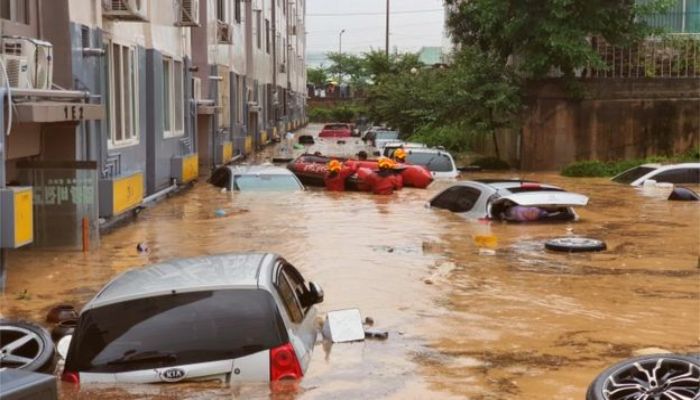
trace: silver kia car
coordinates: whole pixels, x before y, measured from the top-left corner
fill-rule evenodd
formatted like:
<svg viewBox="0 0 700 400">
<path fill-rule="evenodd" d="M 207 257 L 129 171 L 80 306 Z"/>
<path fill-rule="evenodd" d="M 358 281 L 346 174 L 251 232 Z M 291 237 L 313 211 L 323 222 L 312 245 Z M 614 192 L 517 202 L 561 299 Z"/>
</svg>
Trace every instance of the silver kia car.
<svg viewBox="0 0 700 400">
<path fill-rule="evenodd" d="M 315 283 L 307 283 L 295 267 L 276 254 L 245 253 L 218 255 L 171 261 L 123 273 L 105 286 L 81 311 L 79 322 L 70 343 L 62 379 L 73 383 L 155 383 L 219 379 L 224 382 L 251 381 L 271 381 L 302 378 L 309 364 L 317 334 L 315 325 L 316 309 L 314 305 L 323 301 L 323 292 Z"/>
</svg>

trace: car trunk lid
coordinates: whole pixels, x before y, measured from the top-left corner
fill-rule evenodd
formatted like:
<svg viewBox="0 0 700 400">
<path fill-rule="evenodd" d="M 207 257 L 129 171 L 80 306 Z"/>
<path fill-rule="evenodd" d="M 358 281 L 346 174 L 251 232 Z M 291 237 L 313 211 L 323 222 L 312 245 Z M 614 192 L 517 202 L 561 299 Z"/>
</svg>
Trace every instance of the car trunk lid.
<svg viewBox="0 0 700 400">
<path fill-rule="evenodd" d="M 555 191 L 533 191 L 529 192 L 516 193 L 501 197 L 494 201 L 493 204 L 501 204 L 509 201 L 521 206 L 556 206 L 563 207 L 586 206 L 588 202 L 588 197 L 584 195 L 576 193 Z"/>
</svg>

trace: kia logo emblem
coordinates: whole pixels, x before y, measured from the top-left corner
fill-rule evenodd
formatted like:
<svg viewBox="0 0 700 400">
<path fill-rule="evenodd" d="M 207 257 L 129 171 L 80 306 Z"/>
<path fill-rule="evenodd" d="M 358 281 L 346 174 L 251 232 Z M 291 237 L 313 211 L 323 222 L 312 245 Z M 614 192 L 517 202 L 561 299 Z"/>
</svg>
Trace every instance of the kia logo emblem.
<svg viewBox="0 0 700 400">
<path fill-rule="evenodd" d="M 186 373 L 183 369 L 177 368 L 172 368 L 166 370 L 162 372 L 160 376 L 163 381 L 168 382 L 176 382 L 181 380 L 185 377 Z"/>
</svg>

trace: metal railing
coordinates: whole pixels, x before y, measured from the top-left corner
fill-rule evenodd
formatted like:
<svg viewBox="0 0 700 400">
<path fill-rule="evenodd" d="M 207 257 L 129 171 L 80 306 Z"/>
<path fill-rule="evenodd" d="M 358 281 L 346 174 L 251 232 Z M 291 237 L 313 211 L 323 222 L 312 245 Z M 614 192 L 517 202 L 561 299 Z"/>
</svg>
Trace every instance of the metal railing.
<svg viewBox="0 0 700 400">
<path fill-rule="evenodd" d="M 669 35 L 662 38 L 650 38 L 636 45 L 625 47 L 614 46 L 597 37 L 591 38 L 591 44 L 602 60 L 603 65 L 591 65 L 581 71 L 581 78 L 700 78 L 700 34 L 684 34 L 682 35 Z"/>
</svg>

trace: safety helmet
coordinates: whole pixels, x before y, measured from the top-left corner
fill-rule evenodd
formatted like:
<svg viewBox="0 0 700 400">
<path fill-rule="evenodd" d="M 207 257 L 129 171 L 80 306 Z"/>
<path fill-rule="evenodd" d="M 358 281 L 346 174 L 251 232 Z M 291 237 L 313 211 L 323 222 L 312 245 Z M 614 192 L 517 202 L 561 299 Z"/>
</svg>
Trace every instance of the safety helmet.
<svg viewBox="0 0 700 400">
<path fill-rule="evenodd" d="M 327 168 L 329 172 L 336 172 L 334 173 L 340 172 L 340 171 L 342 167 L 341 163 L 337 160 L 333 159 L 334 160 L 329 161 L 327 165 Z"/>
<path fill-rule="evenodd" d="M 383 157 L 378 160 L 378 167 L 381 169 L 390 169 L 394 168 L 395 164 L 394 161 L 388 158 L 384 157 Z"/>
<path fill-rule="evenodd" d="M 397 148 L 399 149 L 396 149 L 393 155 L 396 160 L 403 161 L 406 159 L 406 152 L 401 148 Z"/>
</svg>

